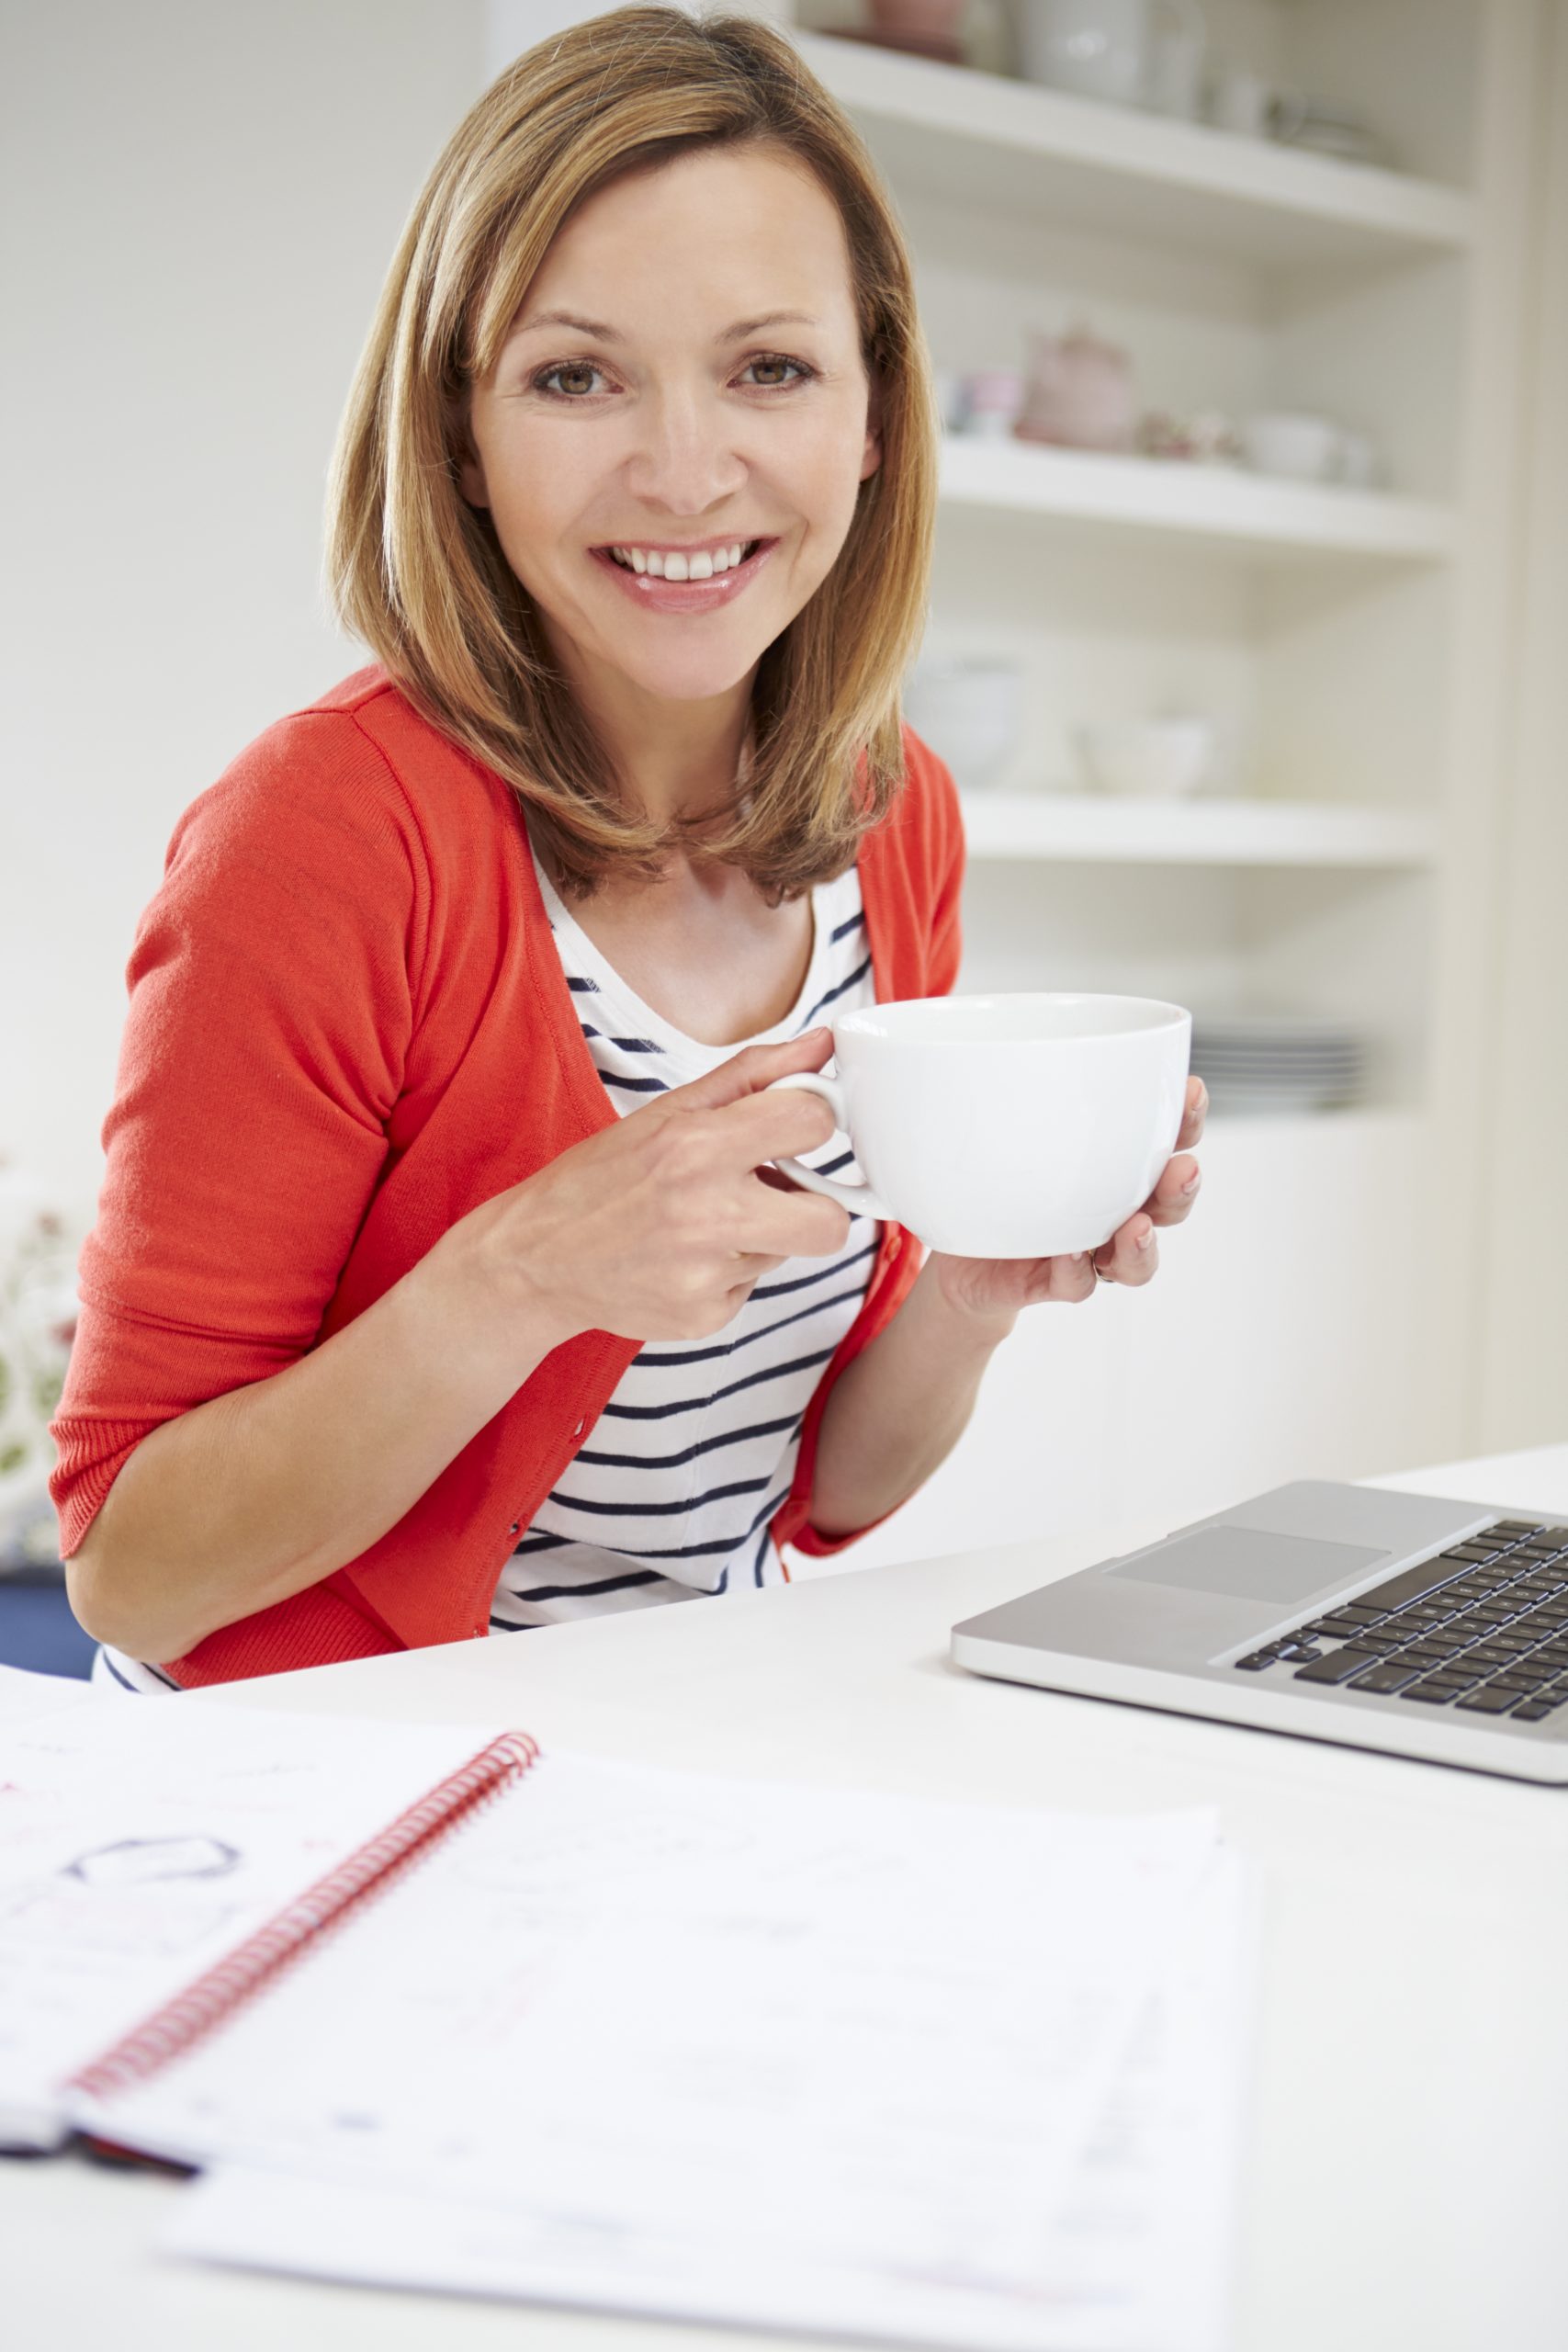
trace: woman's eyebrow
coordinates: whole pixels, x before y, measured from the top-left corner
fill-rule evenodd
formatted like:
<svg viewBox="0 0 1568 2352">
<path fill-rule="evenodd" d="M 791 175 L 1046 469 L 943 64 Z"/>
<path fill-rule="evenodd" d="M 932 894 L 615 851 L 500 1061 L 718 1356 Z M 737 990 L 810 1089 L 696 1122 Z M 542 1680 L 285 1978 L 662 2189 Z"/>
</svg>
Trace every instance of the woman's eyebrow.
<svg viewBox="0 0 1568 2352">
<path fill-rule="evenodd" d="M 513 337 L 546 327 L 565 327 L 606 343 L 621 343 L 627 339 L 613 326 L 558 310 L 539 311 L 512 329 Z M 817 328 L 822 322 L 799 311 L 780 311 L 736 322 L 714 337 L 716 345 L 739 340 L 769 327 L 787 323 L 799 323 Z"/>
</svg>

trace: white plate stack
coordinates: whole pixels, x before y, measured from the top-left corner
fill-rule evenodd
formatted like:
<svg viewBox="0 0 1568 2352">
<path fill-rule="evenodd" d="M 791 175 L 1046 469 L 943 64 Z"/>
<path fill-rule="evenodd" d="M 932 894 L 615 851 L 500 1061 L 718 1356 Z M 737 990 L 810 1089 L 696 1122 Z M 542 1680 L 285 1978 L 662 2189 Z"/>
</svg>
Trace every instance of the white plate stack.
<svg viewBox="0 0 1568 2352">
<path fill-rule="evenodd" d="M 1191 1050 L 1191 1069 L 1205 1081 L 1214 1109 L 1228 1113 L 1282 1113 L 1322 1110 L 1356 1101 L 1364 1078 L 1364 1043 L 1355 1031 L 1335 1023 L 1269 1014 L 1195 1017 Z"/>
</svg>

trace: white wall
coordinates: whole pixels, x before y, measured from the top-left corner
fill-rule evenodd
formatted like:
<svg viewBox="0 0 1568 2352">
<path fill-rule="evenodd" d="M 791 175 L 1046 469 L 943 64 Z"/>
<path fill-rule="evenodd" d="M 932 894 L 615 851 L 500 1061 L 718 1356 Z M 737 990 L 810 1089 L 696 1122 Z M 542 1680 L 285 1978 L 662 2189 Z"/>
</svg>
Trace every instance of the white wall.
<svg viewBox="0 0 1568 2352">
<path fill-rule="evenodd" d="M 6 288 L 5 439 L 10 451 L 0 786 L 0 1154 L 31 1170 L 58 1199 L 91 1217 L 124 1004 L 123 966 L 176 816 L 257 731 L 366 659 L 322 617 L 318 588 L 324 473 L 338 417 L 388 261 L 424 173 L 485 78 L 479 0 L 272 0 L 254 9 L 225 0 L 98 0 L 9 10 L 0 209 L 12 232 Z"/>
</svg>

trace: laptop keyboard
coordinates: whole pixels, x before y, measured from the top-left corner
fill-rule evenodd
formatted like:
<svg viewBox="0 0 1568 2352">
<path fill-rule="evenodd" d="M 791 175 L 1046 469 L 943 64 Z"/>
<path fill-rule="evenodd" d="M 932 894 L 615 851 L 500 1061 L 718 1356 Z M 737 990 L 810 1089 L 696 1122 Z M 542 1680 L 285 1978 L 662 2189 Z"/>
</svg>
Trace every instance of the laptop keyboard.
<svg viewBox="0 0 1568 2352">
<path fill-rule="evenodd" d="M 1535 1524 L 1507 1519 L 1285 1634 L 1234 1663 L 1249 1673 L 1287 1667 L 1303 1681 L 1525 1723 L 1540 1722 L 1568 1704 L 1568 1527 Z"/>
</svg>

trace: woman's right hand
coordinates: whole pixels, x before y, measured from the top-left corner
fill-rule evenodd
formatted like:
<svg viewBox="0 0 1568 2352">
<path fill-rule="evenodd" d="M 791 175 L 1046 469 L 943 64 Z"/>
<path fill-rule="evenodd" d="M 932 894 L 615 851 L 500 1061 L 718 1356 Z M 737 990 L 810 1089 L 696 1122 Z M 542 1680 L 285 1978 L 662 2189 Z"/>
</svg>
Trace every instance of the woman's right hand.
<svg viewBox="0 0 1568 2352">
<path fill-rule="evenodd" d="M 834 1133 L 832 1114 L 822 1099 L 800 1090 L 765 1091 L 785 1073 L 820 1069 L 833 1050 L 830 1030 L 819 1029 L 781 1045 L 747 1046 L 701 1079 L 671 1090 L 567 1149 L 536 1174 L 465 1216 L 438 1248 L 457 1247 L 489 1306 L 516 1308 L 555 1345 L 586 1329 L 647 1340 L 706 1338 L 731 1320 L 761 1277 L 791 1256 L 828 1256 L 845 1247 L 851 1218 L 837 1202 L 794 1186 L 767 1162 L 818 1149 Z"/>
</svg>

